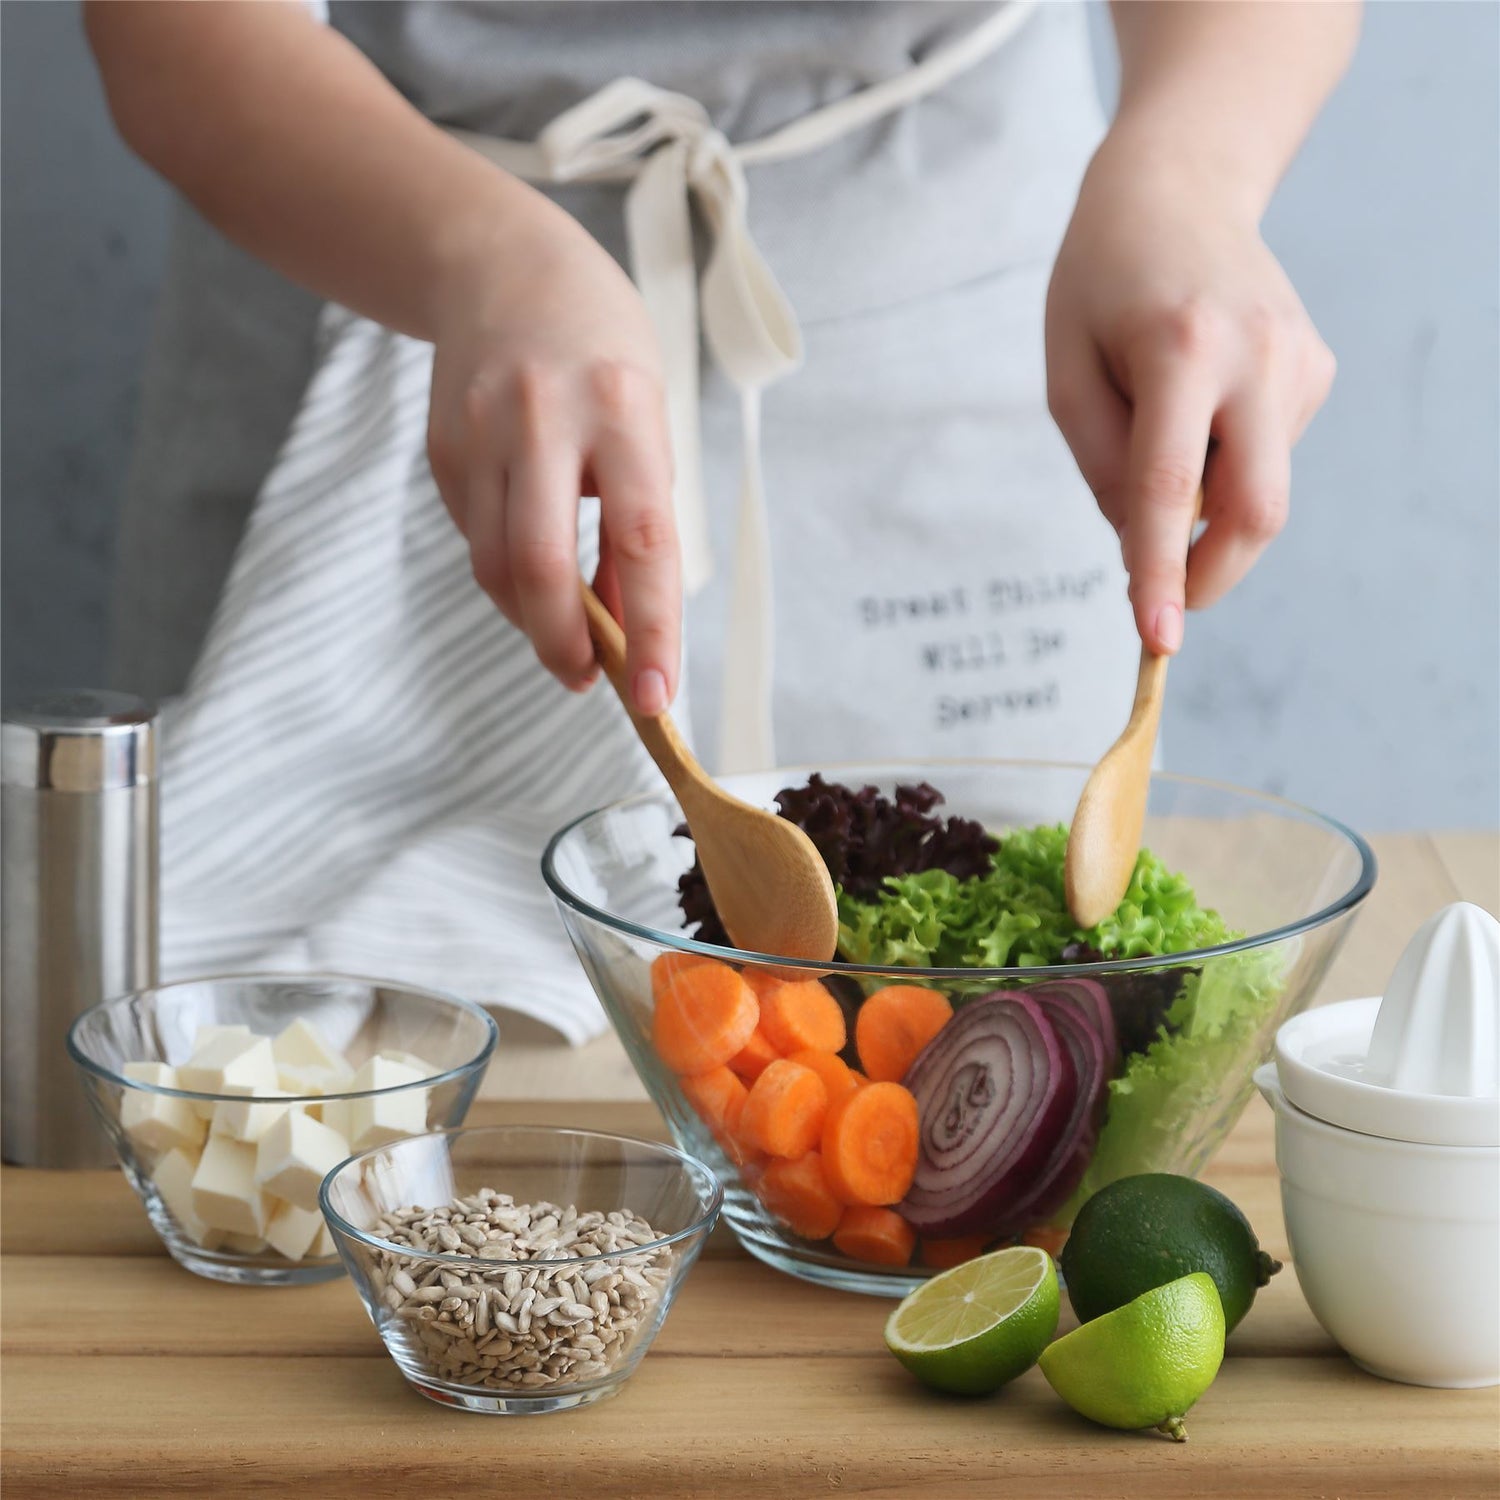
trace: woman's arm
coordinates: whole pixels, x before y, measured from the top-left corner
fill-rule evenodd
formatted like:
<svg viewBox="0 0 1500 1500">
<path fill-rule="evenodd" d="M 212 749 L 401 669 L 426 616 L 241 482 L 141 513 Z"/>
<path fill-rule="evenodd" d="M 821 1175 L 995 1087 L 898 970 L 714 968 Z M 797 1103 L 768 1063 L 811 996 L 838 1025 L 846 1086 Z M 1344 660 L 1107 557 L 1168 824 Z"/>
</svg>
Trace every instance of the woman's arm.
<svg viewBox="0 0 1500 1500">
<path fill-rule="evenodd" d="M 355 48 L 293 3 L 89 0 L 85 22 L 117 126 L 127 143 L 227 236 L 292 279 L 383 324 L 436 345 L 428 449 L 445 503 L 469 541 L 475 576 L 563 682 L 581 688 L 596 674 L 577 587 L 576 510 L 583 484 L 601 495 L 608 558 L 600 584 L 625 619 L 638 706 L 646 713 L 666 707 L 677 681 L 680 582 L 671 499 L 671 464 L 655 339 L 641 301 L 619 266 L 551 201 L 452 140 L 413 109 Z"/>
<path fill-rule="evenodd" d="M 1139 633 L 1154 650 L 1174 652 L 1182 641 L 1182 608 L 1211 604 L 1242 577 L 1285 521 L 1291 448 L 1326 396 L 1335 366 L 1284 274 L 1260 238 L 1258 223 L 1282 174 L 1351 55 L 1358 27 L 1358 6 L 1334 0 L 1164 0 L 1118 0 L 1111 6 L 1122 60 L 1118 113 L 1085 178 L 1049 293 L 1047 332 L 1049 404 L 1106 516 L 1120 533 Z M 1188 554 L 1195 490 L 1204 480 L 1207 529 Z"/>
</svg>

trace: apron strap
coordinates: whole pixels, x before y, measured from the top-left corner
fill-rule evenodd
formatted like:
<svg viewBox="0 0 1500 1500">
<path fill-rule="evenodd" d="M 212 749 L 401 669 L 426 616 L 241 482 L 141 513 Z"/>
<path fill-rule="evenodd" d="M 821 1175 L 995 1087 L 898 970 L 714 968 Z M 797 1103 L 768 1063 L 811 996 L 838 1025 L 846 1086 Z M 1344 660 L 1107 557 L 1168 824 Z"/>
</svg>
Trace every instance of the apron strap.
<svg viewBox="0 0 1500 1500">
<path fill-rule="evenodd" d="M 749 231 L 744 167 L 811 153 L 933 92 L 998 49 L 1023 23 L 1035 0 L 1010 0 L 980 25 L 897 75 L 809 113 L 758 140 L 732 146 L 699 102 L 631 77 L 617 79 L 555 118 L 532 143 L 509 142 L 455 129 L 452 134 L 510 173 L 534 182 L 629 181 L 624 220 L 631 269 L 662 345 L 676 474 L 674 504 L 683 552 L 685 589 L 696 593 L 712 574 L 697 405 L 699 329 L 717 366 L 740 393 L 742 446 L 740 496 L 722 677 L 718 768 L 722 773 L 768 769 L 775 764 L 772 705 L 773 620 L 769 536 L 760 465 L 760 393 L 801 364 L 803 342 L 795 314 Z M 695 272 L 689 200 L 695 196 L 708 230 L 711 250 L 699 285 Z"/>
</svg>

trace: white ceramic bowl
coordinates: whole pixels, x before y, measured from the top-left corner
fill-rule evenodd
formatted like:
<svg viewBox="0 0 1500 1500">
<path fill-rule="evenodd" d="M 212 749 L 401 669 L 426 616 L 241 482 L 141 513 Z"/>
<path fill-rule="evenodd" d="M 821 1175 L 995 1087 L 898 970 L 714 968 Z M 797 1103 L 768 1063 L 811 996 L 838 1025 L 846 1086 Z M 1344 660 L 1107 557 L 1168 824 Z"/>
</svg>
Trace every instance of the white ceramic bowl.
<svg viewBox="0 0 1500 1500">
<path fill-rule="evenodd" d="M 1255 1083 L 1275 1111 L 1276 1149 L 1286 1224 L 1298 1282 L 1317 1320 L 1358 1365 L 1381 1377 L 1410 1384 L 1460 1388 L 1500 1384 L 1500 1148 L 1439 1146 L 1395 1141 L 1324 1123 L 1289 1104 L 1281 1088 L 1275 1063 L 1257 1069 Z"/>
</svg>

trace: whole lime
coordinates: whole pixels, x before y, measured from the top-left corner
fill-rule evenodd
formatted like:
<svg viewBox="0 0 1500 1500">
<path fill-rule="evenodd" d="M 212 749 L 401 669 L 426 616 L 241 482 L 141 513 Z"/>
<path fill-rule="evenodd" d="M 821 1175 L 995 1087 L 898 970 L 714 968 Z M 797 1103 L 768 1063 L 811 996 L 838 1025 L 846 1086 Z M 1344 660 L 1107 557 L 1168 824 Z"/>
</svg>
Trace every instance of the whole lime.
<svg viewBox="0 0 1500 1500">
<path fill-rule="evenodd" d="M 1245 1215 L 1225 1195 L 1191 1178 L 1169 1174 L 1142 1174 L 1113 1181 L 1089 1199 L 1080 1210 L 1059 1261 L 1070 1301 L 1081 1323 L 1091 1321 L 1158 1287 L 1198 1271 L 1213 1277 L 1223 1307 L 1226 1330 L 1232 1330 L 1249 1310 L 1256 1293 L 1281 1266 L 1262 1250 Z"/>
</svg>

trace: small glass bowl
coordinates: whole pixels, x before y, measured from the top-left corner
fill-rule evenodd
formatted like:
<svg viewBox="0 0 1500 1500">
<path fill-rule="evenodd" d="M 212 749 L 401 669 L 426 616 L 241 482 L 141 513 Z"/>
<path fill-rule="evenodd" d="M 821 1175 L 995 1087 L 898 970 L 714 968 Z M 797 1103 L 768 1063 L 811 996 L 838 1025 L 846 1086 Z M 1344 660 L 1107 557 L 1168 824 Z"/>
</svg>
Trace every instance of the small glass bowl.
<svg viewBox="0 0 1500 1500">
<path fill-rule="evenodd" d="M 592 1404 L 617 1393 L 650 1347 L 686 1275 L 718 1219 L 724 1195 L 712 1171 L 673 1147 L 608 1133 L 538 1126 L 500 1126 L 454 1130 L 411 1138 L 356 1155 L 328 1175 L 319 1194 L 323 1214 L 374 1324 L 405 1378 L 423 1395 L 441 1404 L 486 1414 L 532 1414 Z M 421 1220 L 461 1199 L 467 1223 L 447 1225 L 446 1248 L 431 1249 Z M 421 1208 L 408 1245 L 386 1237 L 411 1208 Z"/>
<path fill-rule="evenodd" d="M 258 1235 L 227 1233 L 198 1219 L 188 1183 L 197 1160 L 193 1146 L 177 1146 L 138 1123 L 165 1101 L 181 1101 L 206 1119 L 222 1104 L 241 1109 L 266 1097 L 194 1092 L 134 1081 L 123 1072 L 130 1063 L 187 1063 L 199 1027 L 240 1025 L 273 1038 L 298 1017 L 308 1021 L 353 1070 L 378 1053 L 400 1053 L 429 1070 L 420 1081 L 374 1090 L 274 1098 L 268 1111 L 295 1109 L 317 1117 L 352 1100 L 376 1100 L 391 1121 L 411 1121 L 414 1134 L 463 1122 L 499 1038 L 495 1020 L 477 1005 L 448 995 L 378 980 L 335 975 L 243 975 L 215 977 L 175 983 L 104 1002 L 80 1015 L 68 1033 L 67 1047 L 83 1078 L 85 1090 L 157 1232 L 176 1262 L 198 1275 L 233 1284 L 290 1285 L 330 1280 L 343 1274 L 343 1266 L 318 1215 L 315 1198 L 297 1207 L 303 1216 L 273 1239 L 296 1241 L 302 1255 L 293 1260 Z M 298 1229 L 312 1235 L 304 1249 Z"/>
</svg>

